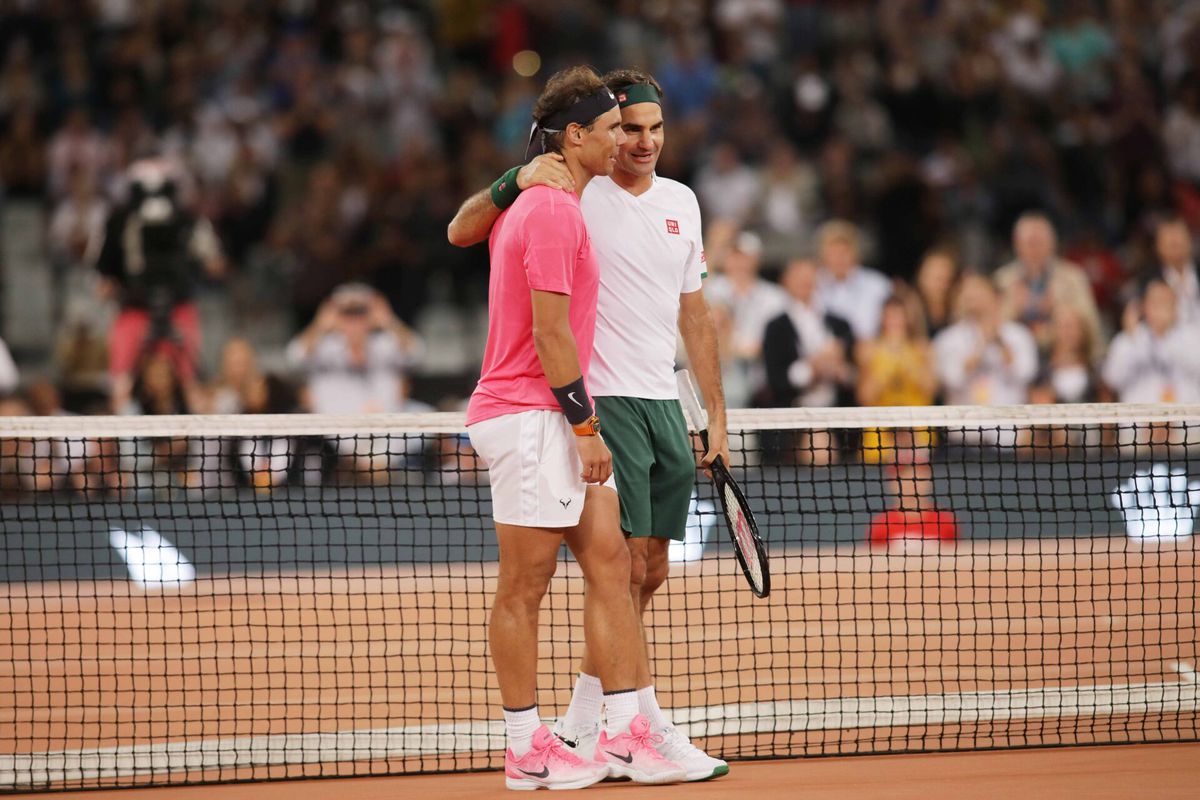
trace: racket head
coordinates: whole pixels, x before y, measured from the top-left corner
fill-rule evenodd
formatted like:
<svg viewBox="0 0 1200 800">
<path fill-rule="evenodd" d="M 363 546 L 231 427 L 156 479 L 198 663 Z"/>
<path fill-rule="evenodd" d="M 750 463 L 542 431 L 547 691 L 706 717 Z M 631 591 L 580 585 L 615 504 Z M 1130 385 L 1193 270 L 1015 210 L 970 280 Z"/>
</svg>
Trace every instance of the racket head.
<svg viewBox="0 0 1200 800">
<path fill-rule="evenodd" d="M 767 554 L 759 533 L 756 521 L 742 491 L 721 459 L 717 458 L 711 465 L 713 478 L 727 527 L 738 562 L 753 593 L 760 598 L 766 598 L 770 592 L 770 577 Z"/>
</svg>

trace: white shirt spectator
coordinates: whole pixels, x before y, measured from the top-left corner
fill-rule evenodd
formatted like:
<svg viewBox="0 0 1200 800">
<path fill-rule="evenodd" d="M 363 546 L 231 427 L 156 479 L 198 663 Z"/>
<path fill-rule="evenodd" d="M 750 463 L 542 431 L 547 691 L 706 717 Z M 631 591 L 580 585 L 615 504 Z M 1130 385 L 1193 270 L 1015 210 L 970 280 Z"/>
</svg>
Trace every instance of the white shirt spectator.
<svg viewBox="0 0 1200 800">
<path fill-rule="evenodd" d="M 399 412 L 405 407 L 403 372 L 419 360 L 420 348 L 405 349 L 397 337 L 385 332 L 375 332 L 368 337 L 364 366 L 352 366 L 348 342 L 345 336 L 335 331 L 324 334 L 306 355 L 304 343 L 298 339 L 291 341 L 286 353 L 289 364 L 306 374 L 311 410 L 316 413 L 353 414 Z"/>
<path fill-rule="evenodd" d="M 1131 331 L 1119 333 L 1113 340 L 1103 367 L 1102 377 L 1107 384 L 1116 391 L 1121 402 L 1142 403 L 1158 403 L 1169 402 L 1192 403 L 1200 401 L 1200 327 L 1193 325 L 1176 325 L 1161 336 L 1156 336 L 1144 322 Z"/>
<path fill-rule="evenodd" d="M 796 330 L 804 352 L 811 355 L 826 349 L 835 337 L 826 325 L 824 312 L 818 308 L 793 301 L 786 312 Z M 830 407 L 836 404 L 838 385 L 834 380 L 827 378 L 815 380 L 813 367 L 806 360 L 798 360 L 788 368 L 788 377 L 794 386 L 805 387 L 801 392 L 796 404 L 805 407 Z"/>
<path fill-rule="evenodd" d="M 1038 354 L 1034 338 L 1023 325 L 1013 322 L 1002 323 L 999 329 L 999 342 L 993 341 L 985 346 L 980 328 L 973 322 L 963 320 L 942 331 L 933 341 L 938 373 L 948 405 L 1006 405 L 1026 403 L 1029 384 L 1034 380 L 1038 369 Z M 977 364 L 969 363 L 979 354 Z"/>
<path fill-rule="evenodd" d="M 860 265 L 854 268 L 844 280 L 839 280 L 826 268 L 822 268 L 819 275 L 817 292 L 818 304 L 828 312 L 845 320 L 850 324 L 856 340 L 866 340 L 875 338 L 879 331 L 880 316 L 883 304 L 892 291 L 890 282 L 882 273 Z"/>
</svg>

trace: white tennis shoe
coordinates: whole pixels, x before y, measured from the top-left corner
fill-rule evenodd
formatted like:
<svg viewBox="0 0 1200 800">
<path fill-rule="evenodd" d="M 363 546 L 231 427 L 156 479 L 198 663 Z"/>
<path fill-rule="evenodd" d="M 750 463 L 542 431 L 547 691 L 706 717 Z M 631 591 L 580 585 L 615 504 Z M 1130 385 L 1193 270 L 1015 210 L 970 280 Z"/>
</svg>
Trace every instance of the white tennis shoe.
<svg viewBox="0 0 1200 800">
<path fill-rule="evenodd" d="M 677 764 L 685 770 L 686 776 L 685 780 L 690 782 L 707 780 L 725 775 L 729 772 L 728 763 L 723 760 L 710 756 L 692 743 L 688 737 L 672 725 L 660 732 L 662 740 L 657 749 L 663 756 Z"/>
</svg>

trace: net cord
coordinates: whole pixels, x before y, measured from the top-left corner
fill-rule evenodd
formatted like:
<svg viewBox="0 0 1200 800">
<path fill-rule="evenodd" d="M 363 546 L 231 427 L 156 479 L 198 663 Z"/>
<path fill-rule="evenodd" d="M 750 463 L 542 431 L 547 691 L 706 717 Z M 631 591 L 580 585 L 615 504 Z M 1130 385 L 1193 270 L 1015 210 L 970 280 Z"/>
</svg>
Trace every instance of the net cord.
<svg viewBox="0 0 1200 800">
<path fill-rule="evenodd" d="M 273 437 L 403 433 L 462 434 L 466 415 L 452 412 L 418 414 L 327 415 L 305 414 L 267 415 L 217 415 L 0 417 L 0 439 L 49 437 L 70 438 Z M 979 406 L 739 409 L 728 411 L 726 428 L 731 432 L 757 430 L 849 429 L 867 427 L 991 427 L 1008 426 L 1142 424 L 1200 422 L 1200 405 L 1130 404 L 1106 404 Z"/>
</svg>

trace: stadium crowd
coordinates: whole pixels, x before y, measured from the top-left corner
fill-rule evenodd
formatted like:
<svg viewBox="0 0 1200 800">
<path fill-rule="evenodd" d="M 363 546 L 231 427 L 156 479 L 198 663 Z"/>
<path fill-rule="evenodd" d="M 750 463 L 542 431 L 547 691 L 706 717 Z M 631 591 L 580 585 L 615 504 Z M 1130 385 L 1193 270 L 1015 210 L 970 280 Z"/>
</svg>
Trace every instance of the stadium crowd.
<svg viewBox="0 0 1200 800">
<path fill-rule="evenodd" d="M 0 349 L 0 386 L 6 413 L 164 413 L 323 410 L 353 413 L 454 407 L 474 376 L 466 368 L 457 391 L 413 391 L 413 379 L 440 366 L 422 355 L 430 307 L 452 315 L 470 340 L 486 294 L 487 250 L 449 247 L 444 228 L 460 201 L 517 161 L 539 84 L 554 70 L 573 63 L 647 67 L 665 88 L 668 137 L 659 170 L 694 187 L 705 214 L 709 298 L 720 327 L 730 406 L 1121 401 L 1200 402 L 1200 290 L 1193 244 L 1200 225 L 1200 1 L 1030 0 L 1026 2 L 745 0 L 635 2 L 276 0 L 265 2 L 0 0 L 0 204 L 36 206 L 45 221 L 41 263 L 3 262 L 4 273 L 45 268 L 53 274 L 57 338 L 47 358 Z M 131 288 L 126 254 L 112 252 L 118 220 L 161 188 L 166 179 L 196 257 L 178 272 L 166 312 Z M 226 296 L 231 316 L 200 319 L 192 295 Z M 291 339 L 271 342 L 256 325 L 267 311 L 284 315 Z M 197 342 L 202 335 L 223 355 L 204 364 Z M 374 463 L 380 446 L 367 444 L 346 457 Z M 148 158 L 159 167 L 149 179 L 137 171 Z"/>
</svg>

